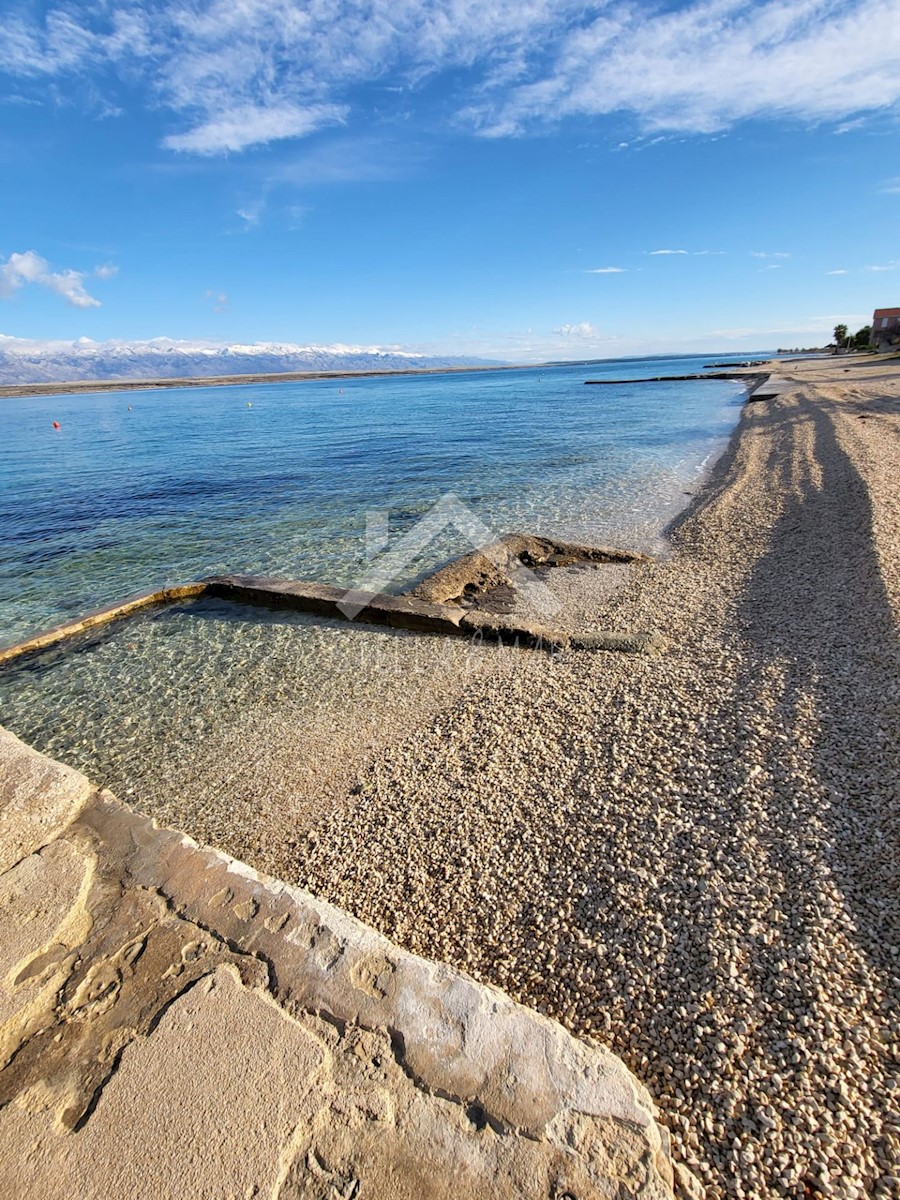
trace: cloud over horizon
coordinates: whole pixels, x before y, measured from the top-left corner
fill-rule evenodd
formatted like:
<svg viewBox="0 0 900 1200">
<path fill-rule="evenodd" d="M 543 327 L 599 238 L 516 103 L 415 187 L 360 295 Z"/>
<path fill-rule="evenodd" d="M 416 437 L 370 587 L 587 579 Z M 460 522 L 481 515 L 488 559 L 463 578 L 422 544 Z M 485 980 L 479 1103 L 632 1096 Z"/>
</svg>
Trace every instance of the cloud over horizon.
<svg viewBox="0 0 900 1200">
<path fill-rule="evenodd" d="M 578 323 L 570 323 L 564 324 L 554 329 L 553 332 L 561 337 L 568 339 L 574 338 L 579 339 L 595 339 L 601 337 L 601 331 L 595 326 L 586 320 Z"/>
<path fill-rule="evenodd" d="M 5 262 L 0 263 L 0 298 L 9 299 L 21 288 L 29 284 L 35 284 L 45 287 L 65 299 L 70 305 L 80 308 L 100 307 L 101 302 L 89 294 L 84 287 L 85 273 L 70 269 L 57 272 L 51 271 L 48 261 L 30 249 L 23 253 L 12 253 Z M 102 279 L 109 278 L 110 266 L 96 268 L 95 274 Z"/>
</svg>

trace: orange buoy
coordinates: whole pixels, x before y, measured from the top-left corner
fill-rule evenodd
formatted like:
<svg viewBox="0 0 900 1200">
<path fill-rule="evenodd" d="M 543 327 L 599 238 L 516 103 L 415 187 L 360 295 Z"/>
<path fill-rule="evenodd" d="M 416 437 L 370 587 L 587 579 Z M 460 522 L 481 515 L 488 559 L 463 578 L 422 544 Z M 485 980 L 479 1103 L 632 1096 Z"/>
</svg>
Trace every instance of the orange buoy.
<svg viewBox="0 0 900 1200">
<path fill-rule="evenodd" d="M 57 421 L 53 421 L 53 428 L 57 430 L 61 429 L 60 423 Z"/>
</svg>

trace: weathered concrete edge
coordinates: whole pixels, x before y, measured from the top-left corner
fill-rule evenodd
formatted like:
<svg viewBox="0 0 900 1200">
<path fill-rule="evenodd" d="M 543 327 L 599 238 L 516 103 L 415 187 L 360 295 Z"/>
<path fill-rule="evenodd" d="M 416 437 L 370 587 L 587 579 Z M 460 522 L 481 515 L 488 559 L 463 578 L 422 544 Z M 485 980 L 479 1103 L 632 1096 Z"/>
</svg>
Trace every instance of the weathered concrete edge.
<svg viewBox="0 0 900 1200">
<path fill-rule="evenodd" d="M 448 636 L 459 635 L 462 611 L 449 606 L 430 603 L 409 596 L 380 593 L 362 595 L 346 589 L 319 583 L 240 575 L 225 575 L 206 580 L 207 595 L 246 603 L 289 608 L 332 619 L 380 625 Z"/>
<path fill-rule="evenodd" d="M 61 624 L 16 644 L 0 649 L 0 665 L 25 655 L 48 647 L 82 633 L 129 616 L 139 611 L 180 600 L 199 597 L 208 590 L 207 582 L 199 581 L 181 585 L 176 585 L 138 594 L 91 612 L 73 621 Z"/>
<path fill-rule="evenodd" d="M 366 595 L 357 611 L 355 604 L 349 616 L 346 607 L 356 593 L 326 584 L 237 575 L 218 577 L 144 593 L 100 609 L 0 650 L 0 666 L 144 610 L 206 595 L 252 605 L 283 607 L 330 619 L 359 622 L 443 636 L 488 636 L 506 644 L 553 649 L 572 645 L 578 648 L 656 652 L 660 648 L 657 635 L 608 631 L 573 639 L 566 633 L 546 627 L 470 612 L 455 605 L 434 603 L 409 594 L 394 595 L 384 594 Z"/>
<path fill-rule="evenodd" d="M 495 1132 L 542 1139 L 568 1155 L 567 1130 L 584 1115 L 638 1133 L 659 1188 L 670 1194 L 674 1176 L 667 1131 L 656 1123 L 651 1096 L 613 1053 L 572 1039 L 560 1025 L 513 1002 L 506 994 L 403 950 L 346 913 L 300 889 L 261 874 L 220 851 L 201 847 L 187 836 L 159 826 L 94 787 L 86 778 L 43 756 L 0 727 L 0 819 L 14 808 L 22 830 L 8 842 L 6 825 L 0 824 L 0 846 L 5 870 L 59 838 L 80 846 L 121 881 L 116 894 L 135 889 L 162 897 L 173 914 L 209 932 L 234 954 L 265 966 L 268 993 L 289 1012 L 306 1011 L 337 1025 L 388 1031 L 398 1063 L 415 1085 L 426 1092 L 465 1105 L 478 1105 Z M 49 825 L 42 819 L 48 800 L 56 816 Z"/>
<path fill-rule="evenodd" d="M 93 611 L 73 621 L 56 626 L 14 645 L 0 648 L 0 665 L 151 608 L 187 599 L 195 599 L 207 595 L 249 604 L 285 607 L 332 619 L 349 620 L 341 605 L 348 593 L 343 589 L 318 583 L 236 575 L 217 577 L 142 593 Z M 378 594 L 369 598 L 354 619 L 367 624 L 379 624 L 416 631 L 457 636 L 462 611 L 445 606 L 434 605 L 406 597 Z"/>
<path fill-rule="evenodd" d="M 796 384 L 770 373 L 749 392 L 746 400 L 748 404 L 777 398 L 785 392 L 796 388 Z"/>
</svg>

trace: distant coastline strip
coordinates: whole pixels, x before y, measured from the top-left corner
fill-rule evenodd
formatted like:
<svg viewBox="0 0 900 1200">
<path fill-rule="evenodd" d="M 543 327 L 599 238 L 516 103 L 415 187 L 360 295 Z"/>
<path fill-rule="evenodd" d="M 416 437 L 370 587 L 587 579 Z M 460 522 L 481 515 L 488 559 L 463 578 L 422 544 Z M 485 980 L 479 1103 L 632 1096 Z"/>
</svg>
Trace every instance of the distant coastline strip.
<svg viewBox="0 0 900 1200">
<path fill-rule="evenodd" d="M 234 386 L 328 380 L 351 380 L 359 378 L 456 374 L 476 372 L 492 372 L 540 368 L 540 364 L 503 364 L 499 365 L 483 365 L 359 370 L 311 371 L 138 379 L 55 381 L 39 383 L 0 384 L 0 398 L 6 398 L 145 390 Z"/>
</svg>

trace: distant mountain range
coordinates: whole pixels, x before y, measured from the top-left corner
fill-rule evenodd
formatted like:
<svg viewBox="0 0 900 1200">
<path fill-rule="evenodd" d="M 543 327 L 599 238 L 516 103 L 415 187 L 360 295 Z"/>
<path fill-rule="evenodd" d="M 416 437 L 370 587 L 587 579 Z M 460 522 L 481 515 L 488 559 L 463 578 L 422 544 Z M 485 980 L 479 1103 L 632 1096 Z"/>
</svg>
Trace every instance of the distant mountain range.
<svg viewBox="0 0 900 1200">
<path fill-rule="evenodd" d="M 159 338 L 146 341 L 122 342 L 95 342 L 84 337 L 72 342 L 31 340 L 0 335 L 0 384 L 25 384 L 87 380 L 123 380 L 316 371 L 352 372 L 356 371 L 430 369 L 449 367 L 501 365 L 495 360 L 453 356 L 431 356 L 392 348 L 351 346 L 338 343 L 330 346 L 283 343 L 227 344 Z"/>
</svg>

